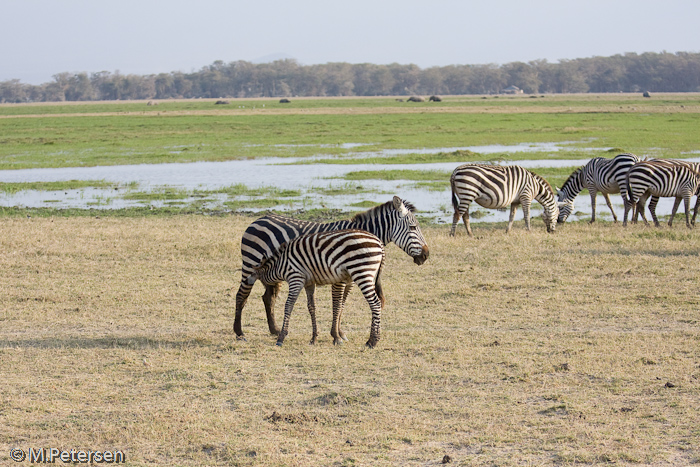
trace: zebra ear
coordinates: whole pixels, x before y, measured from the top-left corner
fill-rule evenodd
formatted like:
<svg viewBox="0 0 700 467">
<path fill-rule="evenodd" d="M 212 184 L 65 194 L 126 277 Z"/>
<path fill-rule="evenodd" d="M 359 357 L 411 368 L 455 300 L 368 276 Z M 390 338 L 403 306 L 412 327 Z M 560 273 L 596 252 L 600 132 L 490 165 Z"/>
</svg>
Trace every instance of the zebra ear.
<svg viewBox="0 0 700 467">
<path fill-rule="evenodd" d="M 399 212 L 400 217 L 404 217 L 408 214 L 408 210 L 401 199 L 397 196 L 393 196 L 393 205 L 395 209 Z"/>
</svg>

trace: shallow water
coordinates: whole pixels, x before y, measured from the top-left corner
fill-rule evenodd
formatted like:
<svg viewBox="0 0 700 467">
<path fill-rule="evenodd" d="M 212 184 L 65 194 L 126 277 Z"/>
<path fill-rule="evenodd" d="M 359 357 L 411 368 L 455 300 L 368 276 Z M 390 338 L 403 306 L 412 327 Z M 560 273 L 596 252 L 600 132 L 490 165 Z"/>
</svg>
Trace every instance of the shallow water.
<svg viewBox="0 0 700 467">
<path fill-rule="evenodd" d="M 286 200 L 277 209 L 290 209 L 327 207 L 353 211 L 359 210 L 352 204 L 364 201 L 379 203 L 389 200 L 394 193 L 413 202 L 424 215 L 442 222 L 452 223 L 452 210 L 449 189 L 433 191 L 416 187 L 413 181 L 383 181 L 379 180 L 350 182 L 339 178 L 350 172 L 365 170 L 395 170 L 398 166 L 394 164 L 323 164 L 287 165 L 299 159 L 281 158 L 248 160 L 140 165 L 11 170 L 0 171 L 0 182 L 38 182 L 81 180 L 103 180 L 121 185 L 119 189 L 98 189 L 94 188 L 60 191 L 24 191 L 13 194 L 0 194 L 0 206 L 113 209 L 148 205 L 159 207 L 167 204 L 186 204 L 196 199 L 192 198 L 172 201 L 153 201 L 125 200 L 120 197 L 127 191 L 123 186 L 136 182 L 138 191 L 151 191 L 167 187 L 185 190 L 213 190 L 237 184 L 244 184 L 252 188 L 270 185 L 280 189 L 301 190 L 302 196 Z M 567 142 L 451 148 L 392 150 L 361 154 L 387 157 L 407 153 L 432 153 L 468 150 L 482 154 L 528 152 L 556 152 L 571 144 Z M 503 165 L 515 164 L 528 168 L 582 166 L 589 160 L 542 160 L 503 161 Z M 312 187 L 345 187 L 350 186 L 370 188 L 374 192 L 331 196 L 314 193 Z M 404 164 L 400 168 L 414 170 L 441 170 L 449 173 L 461 163 Z M 508 220 L 508 212 L 475 208 L 486 215 L 473 222 Z M 210 195 L 203 207 L 223 210 L 223 203 L 230 199 L 225 195 Z M 578 198 L 576 209 L 584 216 L 590 216 L 590 202 L 587 196 Z M 657 210 L 658 215 L 670 214 L 673 199 L 662 199 Z M 600 218 L 609 219 L 609 210 L 599 195 L 596 210 Z M 622 207 L 619 195 L 612 196 L 618 216 L 622 217 Z M 542 212 L 538 203 L 533 205 L 533 217 Z M 588 148 L 602 153 L 607 148 Z M 516 220 L 522 219 L 522 213 L 519 209 Z M 344 157 L 359 157 L 355 154 Z M 326 159 L 332 156 L 318 156 Z"/>
</svg>

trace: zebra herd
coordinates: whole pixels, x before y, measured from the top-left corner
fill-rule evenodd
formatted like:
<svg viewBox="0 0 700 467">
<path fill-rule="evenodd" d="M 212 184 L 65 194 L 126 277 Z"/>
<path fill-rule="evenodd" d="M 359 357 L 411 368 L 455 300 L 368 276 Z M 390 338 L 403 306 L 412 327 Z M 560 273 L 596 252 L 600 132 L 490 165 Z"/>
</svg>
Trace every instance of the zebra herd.
<svg viewBox="0 0 700 467">
<path fill-rule="evenodd" d="M 318 335 L 316 322 L 314 294 L 316 285 L 331 285 L 333 317 L 331 332 L 335 345 L 347 340 L 341 328 L 341 319 L 346 300 L 353 283 L 357 284 L 369 305 L 372 316 L 370 335 L 366 345 L 371 348 L 379 342 L 381 313 L 384 301 L 380 278 L 385 262 L 385 244 L 394 243 L 421 265 L 429 258 L 429 249 L 414 214 L 415 206 L 396 196 L 392 200 L 346 220 L 328 223 L 308 222 L 271 213 L 253 222 L 244 232 L 241 243 L 242 277 L 236 299 L 234 330 L 238 339 L 245 339 L 242 327 L 242 312 L 255 282 L 260 279 L 266 289 L 263 298 L 270 333 L 278 336 L 277 344 L 281 346 L 288 332 L 291 313 L 301 290 L 305 288 L 312 325 L 311 344 L 315 343 Z M 639 213 L 648 225 L 643 211 L 647 199 L 651 197 L 649 208 L 655 224 L 659 225 L 655 210 L 659 197 L 676 197 L 669 226 L 681 201 L 685 203 L 686 225 L 690 228 L 695 225 L 699 202 L 690 220 L 690 197 L 700 194 L 700 164 L 673 160 L 642 160 L 633 154 L 623 153 L 611 159 L 595 158 L 572 173 L 556 193 L 542 177 L 519 166 L 501 166 L 482 164 L 464 164 L 454 170 L 450 179 L 454 212 L 451 233 L 453 237 L 459 218 L 463 219 L 468 235 L 472 236 L 469 214 L 470 203 L 475 202 L 483 207 L 495 209 L 510 207 L 510 217 L 506 232 L 511 230 L 517 206 L 522 205 L 526 226 L 530 231 L 530 207 L 534 199 L 544 207 L 543 218 L 548 232 L 554 232 L 557 223 L 564 223 L 573 210 L 574 200 L 583 189 L 588 189 L 591 197 L 592 212 L 591 223 L 595 222 L 595 204 L 598 191 L 603 195 L 615 221 L 618 221 L 608 195 L 620 193 L 625 205 L 623 225 L 627 224 L 628 215 L 632 212 L 632 221 L 636 223 Z M 282 329 L 277 328 L 274 316 L 274 306 L 283 281 L 289 285 Z"/>
</svg>

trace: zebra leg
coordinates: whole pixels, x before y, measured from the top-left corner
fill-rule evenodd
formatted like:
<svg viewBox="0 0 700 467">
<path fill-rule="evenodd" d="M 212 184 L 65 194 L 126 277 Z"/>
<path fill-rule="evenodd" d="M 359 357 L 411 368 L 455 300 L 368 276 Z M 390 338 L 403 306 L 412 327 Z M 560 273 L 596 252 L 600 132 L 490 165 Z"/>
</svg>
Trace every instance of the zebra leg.
<svg viewBox="0 0 700 467">
<path fill-rule="evenodd" d="M 353 284 L 352 282 L 345 283 L 345 285 L 342 297 L 340 304 L 339 312 L 337 322 L 337 331 L 340 338 L 344 341 L 348 341 L 347 337 L 341 327 L 341 322 L 342 316 L 344 312 L 346 301 Z"/>
<path fill-rule="evenodd" d="M 455 211 L 453 215 L 453 222 L 451 228 L 450 234 L 451 236 L 455 236 L 456 228 L 457 225 L 461 216 L 458 209 L 455 209 Z"/>
<path fill-rule="evenodd" d="M 315 284 L 306 285 L 305 289 L 307 297 L 307 305 L 309 313 L 311 318 L 312 328 L 312 337 L 309 344 L 315 346 L 318 334 L 316 318 L 316 312 L 314 296 L 315 288 Z"/>
<path fill-rule="evenodd" d="M 614 224 L 618 222 L 618 219 L 614 210 L 608 193 L 603 193 L 604 198 L 608 207 L 610 210 L 614 220 Z"/>
<path fill-rule="evenodd" d="M 244 281 L 242 281 L 239 287 L 238 291 L 236 295 L 236 308 L 234 326 L 234 331 L 236 335 L 238 340 L 245 340 L 244 334 L 242 330 L 242 311 L 252 290 L 253 286 L 248 284 Z"/>
<path fill-rule="evenodd" d="M 589 224 L 591 224 L 595 222 L 596 209 L 597 191 L 594 189 L 589 188 L 589 190 L 591 201 L 591 210 L 592 216 L 590 222 L 589 220 Z"/>
<path fill-rule="evenodd" d="M 671 215 L 668 222 L 668 227 L 672 227 L 673 220 L 677 212 L 677 210 L 679 206 L 682 199 L 681 197 L 676 197 L 674 202 L 674 206 L 673 206 Z"/>
<path fill-rule="evenodd" d="M 270 334 L 278 336 L 280 331 L 276 324 L 274 313 L 274 306 L 281 287 L 280 283 L 272 285 L 265 285 L 265 292 L 262 298 L 265 307 L 268 325 Z"/>
<path fill-rule="evenodd" d="M 514 202 L 510 207 L 510 213 L 509 222 L 507 226 L 506 233 L 508 233 L 511 231 L 514 220 L 516 209 L 517 211 L 517 206 Z M 529 218 L 526 218 L 526 224 L 529 231 Z M 525 214 L 525 209 L 523 206 L 523 211 Z"/>
<path fill-rule="evenodd" d="M 331 331 L 331 335 L 334 340 L 334 345 L 338 345 L 342 344 L 343 340 L 340 334 L 340 319 L 342 312 L 341 308 L 345 286 L 344 282 L 343 283 L 332 284 L 332 301 L 333 315 Z"/>
<path fill-rule="evenodd" d="M 687 228 L 692 229 L 692 227 L 690 223 L 690 204 L 692 195 L 692 191 L 691 193 L 686 193 L 683 197 L 683 198 L 685 209 L 686 224 Z"/>
<path fill-rule="evenodd" d="M 380 339 L 380 330 L 381 312 L 382 308 L 381 301 L 376 292 L 374 287 L 370 287 L 365 291 L 363 293 L 370 307 L 372 318 L 370 336 L 365 345 L 369 348 L 374 348 Z"/>
<path fill-rule="evenodd" d="M 653 220 L 656 227 L 660 227 L 660 224 L 657 217 L 655 212 L 657 204 L 659 200 L 659 197 L 653 196 L 649 204 L 649 210 L 651 214 Z"/>
<path fill-rule="evenodd" d="M 632 222 L 636 224 L 640 214 L 646 226 L 650 224 L 649 223 L 644 212 L 645 208 L 646 202 L 650 195 L 651 194 L 647 192 L 641 196 L 635 205 L 634 220 Z M 658 203 L 658 197 L 657 199 Z"/>
<path fill-rule="evenodd" d="M 700 197 L 699 195 L 696 199 L 696 204 L 694 210 L 693 216 L 691 221 L 691 225 L 694 227 L 699 208 L 700 208 Z"/>
<path fill-rule="evenodd" d="M 283 325 L 278 337 L 276 344 L 278 346 L 282 346 L 284 340 L 288 333 L 289 323 L 292 312 L 296 301 L 304 285 L 304 281 L 300 279 L 296 280 L 289 281 L 289 292 L 285 306 Z"/>
</svg>

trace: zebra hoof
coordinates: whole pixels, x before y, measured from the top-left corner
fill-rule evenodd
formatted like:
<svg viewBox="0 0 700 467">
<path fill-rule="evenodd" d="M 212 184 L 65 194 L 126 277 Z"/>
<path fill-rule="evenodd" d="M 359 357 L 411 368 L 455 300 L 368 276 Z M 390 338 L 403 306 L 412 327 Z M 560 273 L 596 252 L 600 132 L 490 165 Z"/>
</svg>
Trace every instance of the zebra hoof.
<svg viewBox="0 0 700 467">
<path fill-rule="evenodd" d="M 236 335 L 236 340 L 243 341 L 247 341 L 246 337 L 243 335 L 238 335 L 237 337 Z"/>
<path fill-rule="evenodd" d="M 283 342 L 279 341 L 277 341 L 276 344 L 276 346 L 281 347 L 283 344 Z"/>
<path fill-rule="evenodd" d="M 343 344 L 343 340 L 339 338 L 335 338 L 333 344 L 337 346 L 339 346 Z"/>
</svg>

